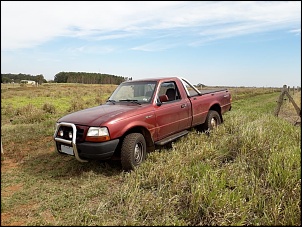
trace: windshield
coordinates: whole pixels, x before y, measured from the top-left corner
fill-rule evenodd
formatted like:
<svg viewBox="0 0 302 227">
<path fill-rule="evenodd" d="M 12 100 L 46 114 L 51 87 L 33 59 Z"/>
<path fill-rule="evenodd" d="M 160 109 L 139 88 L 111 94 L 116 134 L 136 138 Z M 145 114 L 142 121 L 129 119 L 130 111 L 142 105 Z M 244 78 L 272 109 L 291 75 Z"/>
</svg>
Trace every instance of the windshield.
<svg viewBox="0 0 302 227">
<path fill-rule="evenodd" d="M 129 102 L 141 104 L 144 103 L 150 103 L 152 99 L 156 84 L 156 82 L 146 81 L 141 81 L 139 82 L 127 82 L 120 84 L 110 97 L 108 101 L 115 103 L 118 102 Z"/>
</svg>

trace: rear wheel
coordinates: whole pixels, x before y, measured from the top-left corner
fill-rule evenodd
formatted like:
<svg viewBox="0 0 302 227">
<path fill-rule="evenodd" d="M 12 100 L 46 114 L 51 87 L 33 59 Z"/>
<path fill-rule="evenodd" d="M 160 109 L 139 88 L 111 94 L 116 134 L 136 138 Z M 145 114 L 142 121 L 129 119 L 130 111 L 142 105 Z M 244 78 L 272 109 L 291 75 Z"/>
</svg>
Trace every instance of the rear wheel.
<svg viewBox="0 0 302 227">
<path fill-rule="evenodd" d="M 204 126 L 203 129 L 207 131 L 213 130 L 215 128 L 219 125 L 220 125 L 222 121 L 220 116 L 218 112 L 213 110 L 210 110 L 208 113 L 206 120 L 203 126 Z"/>
<path fill-rule="evenodd" d="M 146 143 L 145 139 L 143 135 L 139 133 L 131 133 L 125 137 L 122 143 L 121 152 L 121 162 L 123 170 L 127 171 L 132 170 L 137 166 L 141 164 L 146 158 L 147 154 L 146 149 Z"/>
</svg>

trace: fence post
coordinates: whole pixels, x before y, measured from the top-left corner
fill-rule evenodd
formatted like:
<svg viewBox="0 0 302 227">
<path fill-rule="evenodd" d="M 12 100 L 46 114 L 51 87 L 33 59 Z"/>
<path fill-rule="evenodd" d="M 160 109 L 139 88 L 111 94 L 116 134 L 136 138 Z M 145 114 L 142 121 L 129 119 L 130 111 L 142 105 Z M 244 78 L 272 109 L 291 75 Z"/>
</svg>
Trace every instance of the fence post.
<svg viewBox="0 0 302 227">
<path fill-rule="evenodd" d="M 296 104 L 294 100 L 290 95 L 287 91 L 286 94 L 288 96 L 290 103 L 291 101 L 296 111 L 297 115 L 301 117 L 301 111 L 297 104 Z"/>
<path fill-rule="evenodd" d="M 283 88 L 281 93 L 277 102 L 277 106 L 275 112 L 275 114 L 273 115 L 278 116 L 280 110 L 284 97 L 285 93 L 287 89 L 287 85 L 283 85 Z"/>
</svg>

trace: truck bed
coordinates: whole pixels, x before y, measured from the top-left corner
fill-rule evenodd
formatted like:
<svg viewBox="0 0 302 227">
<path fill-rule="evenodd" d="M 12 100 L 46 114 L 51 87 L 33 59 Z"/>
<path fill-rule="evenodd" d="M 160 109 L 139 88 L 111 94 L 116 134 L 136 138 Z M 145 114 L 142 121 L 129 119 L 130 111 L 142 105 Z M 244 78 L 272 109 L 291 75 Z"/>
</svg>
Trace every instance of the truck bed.
<svg viewBox="0 0 302 227">
<path fill-rule="evenodd" d="M 206 94 L 213 93 L 221 91 L 225 91 L 228 89 L 224 88 L 220 88 L 222 89 L 205 89 L 199 90 L 201 94 Z"/>
</svg>

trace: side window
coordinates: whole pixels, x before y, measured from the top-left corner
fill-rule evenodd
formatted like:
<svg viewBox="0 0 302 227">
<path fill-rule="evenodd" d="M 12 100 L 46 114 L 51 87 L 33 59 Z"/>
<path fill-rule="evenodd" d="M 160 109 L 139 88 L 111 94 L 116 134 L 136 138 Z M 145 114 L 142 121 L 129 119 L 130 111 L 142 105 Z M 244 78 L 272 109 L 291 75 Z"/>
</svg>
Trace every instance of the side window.
<svg viewBox="0 0 302 227">
<path fill-rule="evenodd" d="M 161 102 L 168 102 L 178 100 L 181 98 L 179 92 L 179 91 L 175 83 L 176 82 L 165 82 L 161 84 L 159 92 L 159 98 Z"/>
</svg>

